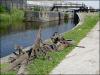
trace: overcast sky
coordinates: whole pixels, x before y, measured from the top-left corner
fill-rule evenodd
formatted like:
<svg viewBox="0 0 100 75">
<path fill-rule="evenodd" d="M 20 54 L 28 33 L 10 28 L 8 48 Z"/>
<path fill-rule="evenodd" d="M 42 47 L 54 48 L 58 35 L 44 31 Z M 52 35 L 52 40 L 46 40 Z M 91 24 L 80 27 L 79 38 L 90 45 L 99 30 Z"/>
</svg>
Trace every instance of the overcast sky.
<svg viewBox="0 0 100 75">
<path fill-rule="evenodd" d="M 62 1 L 61 2 L 65 3 L 70 2 L 79 3 L 83 3 L 87 5 L 88 7 L 91 6 L 94 8 L 99 9 L 100 9 L 99 6 L 99 0 L 93 0 L 89 1 L 91 0 L 86 1 L 82 0 L 84 1 L 78 0 L 70 0 L 72 1 L 68 0 L 64 0 Z M 30 4 L 42 5 L 46 5 L 50 6 L 55 2 L 61 3 L 60 2 L 61 1 L 35 1 L 34 2 L 32 1 L 28 1 L 29 5 Z"/>
</svg>

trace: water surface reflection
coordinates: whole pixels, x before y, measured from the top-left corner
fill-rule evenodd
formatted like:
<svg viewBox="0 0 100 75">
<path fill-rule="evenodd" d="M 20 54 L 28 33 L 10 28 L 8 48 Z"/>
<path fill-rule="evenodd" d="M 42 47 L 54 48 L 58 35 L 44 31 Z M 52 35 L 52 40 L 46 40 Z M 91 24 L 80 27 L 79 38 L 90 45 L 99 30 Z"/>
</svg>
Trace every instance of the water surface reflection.
<svg viewBox="0 0 100 75">
<path fill-rule="evenodd" d="M 10 54 L 14 51 L 15 51 L 14 48 L 15 45 L 17 44 L 22 46 L 25 47 L 32 45 L 35 41 L 36 37 L 36 35 L 38 31 L 40 24 L 42 27 L 42 33 L 41 31 L 42 36 L 42 40 L 45 40 L 51 37 L 54 32 L 58 32 L 61 33 L 67 31 L 68 31 L 74 27 L 75 26 L 71 20 L 69 20 L 66 22 L 65 23 L 62 19 L 62 21 L 59 22 L 59 21 L 48 22 L 44 23 L 29 22 L 21 23 L 14 25 L 15 24 L 5 25 L 4 26 L 2 25 L 0 26 L 0 30 L 1 36 L 0 40 L 1 42 L 1 46 L 0 48 L 1 52 L 0 57 L 3 57 Z"/>
</svg>

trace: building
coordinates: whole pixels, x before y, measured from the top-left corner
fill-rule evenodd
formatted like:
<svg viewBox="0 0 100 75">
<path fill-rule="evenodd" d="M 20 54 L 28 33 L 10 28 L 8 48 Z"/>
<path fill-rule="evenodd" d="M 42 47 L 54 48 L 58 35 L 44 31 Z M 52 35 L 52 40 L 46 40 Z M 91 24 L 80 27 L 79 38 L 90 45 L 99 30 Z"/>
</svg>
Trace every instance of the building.
<svg viewBox="0 0 100 75">
<path fill-rule="evenodd" d="M 25 9 L 27 6 L 27 0 L 0 0 L 0 5 L 4 6 L 5 8 L 9 10 L 13 8 L 21 9 Z"/>
</svg>

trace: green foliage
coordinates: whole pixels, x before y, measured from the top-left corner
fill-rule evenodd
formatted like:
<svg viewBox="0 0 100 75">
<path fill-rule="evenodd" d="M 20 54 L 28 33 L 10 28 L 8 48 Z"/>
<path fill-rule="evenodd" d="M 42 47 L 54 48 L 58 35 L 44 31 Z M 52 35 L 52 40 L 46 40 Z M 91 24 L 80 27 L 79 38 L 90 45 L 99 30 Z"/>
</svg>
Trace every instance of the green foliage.
<svg viewBox="0 0 100 75">
<path fill-rule="evenodd" d="M 8 12 L 0 14 L 0 21 L 3 22 L 17 22 L 25 20 L 24 19 L 24 11 L 17 9 L 12 9 L 9 14 Z"/>
<path fill-rule="evenodd" d="M 15 9 L 11 10 L 10 14 L 11 12 L 11 18 L 14 23 L 14 21 L 17 22 L 22 21 L 24 18 L 24 11 L 18 9 Z"/>
<path fill-rule="evenodd" d="M 53 57 L 52 58 L 52 60 L 47 60 L 37 59 L 33 60 L 33 62 L 32 63 L 28 65 L 28 68 L 29 74 L 43 74 L 47 75 L 56 65 L 57 67 L 58 62 L 59 64 L 60 62 L 67 54 L 71 52 L 73 48 L 76 48 L 73 46 L 71 46 L 61 51 L 57 52 L 49 52 L 49 56 Z M 73 30 L 69 32 L 64 34 L 64 37 L 67 39 L 72 39 L 76 41 L 78 43 L 81 39 L 85 37 L 90 30 L 94 27 L 98 20 L 98 15 L 91 15 L 93 16 L 89 15 L 91 16 L 87 16 L 83 24 L 79 26 Z"/>
<path fill-rule="evenodd" d="M 7 14 L 9 13 L 3 13 L 5 14 L 0 14 L 0 21 L 3 22 L 7 22 L 11 21 L 11 15 Z"/>
<path fill-rule="evenodd" d="M 6 10 L 1 4 L 0 7 L 0 13 L 6 12 Z"/>
</svg>

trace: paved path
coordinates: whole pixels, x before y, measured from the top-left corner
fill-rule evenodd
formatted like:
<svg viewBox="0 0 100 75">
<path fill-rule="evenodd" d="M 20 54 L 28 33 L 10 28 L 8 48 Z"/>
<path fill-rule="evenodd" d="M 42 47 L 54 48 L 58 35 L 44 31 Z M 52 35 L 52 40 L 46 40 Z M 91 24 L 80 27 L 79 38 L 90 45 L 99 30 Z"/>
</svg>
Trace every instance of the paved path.
<svg viewBox="0 0 100 75">
<path fill-rule="evenodd" d="M 49 73 L 52 74 L 98 74 L 100 72 L 99 69 L 99 30 L 100 32 L 99 27 L 99 21 L 96 26 L 90 31 L 92 32 L 89 32 L 87 36 L 82 40 L 81 41 L 79 44 L 81 46 L 85 46 L 85 48 L 75 48 L 70 54 L 66 56 L 64 60 L 53 70 L 51 70 L 53 71 Z"/>
</svg>

